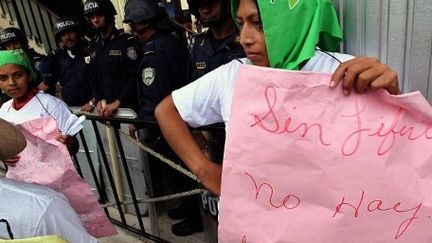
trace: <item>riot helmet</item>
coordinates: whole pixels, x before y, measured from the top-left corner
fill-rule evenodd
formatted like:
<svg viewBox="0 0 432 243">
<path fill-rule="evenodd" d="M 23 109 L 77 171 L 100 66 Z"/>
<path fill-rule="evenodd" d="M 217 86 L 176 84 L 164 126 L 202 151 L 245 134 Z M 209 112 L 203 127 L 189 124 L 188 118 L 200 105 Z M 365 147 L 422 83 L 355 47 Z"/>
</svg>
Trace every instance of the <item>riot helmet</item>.
<svg viewBox="0 0 432 243">
<path fill-rule="evenodd" d="M 0 31 L 0 44 L 2 48 L 4 48 L 6 43 L 13 41 L 19 41 L 24 49 L 28 48 L 28 42 L 27 38 L 25 34 L 21 29 L 14 27 L 8 27 Z"/>
<path fill-rule="evenodd" d="M 221 6 L 219 19 L 215 20 L 211 20 L 210 22 L 215 22 L 213 23 L 208 23 L 211 25 L 216 24 L 222 22 L 227 18 L 231 18 L 230 15 L 231 8 L 229 0 L 187 0 L 187 2 L 189 6 L 190 13 L 196 17 L 198 19 L 204 21 L 202 22 L 207 22 L 204 20 L 202 20 L 199 12 L 199 8 L 205 6 L 209 6 L 217 2 L 220 2 Z"/>
<path fill-rule="evenodd" d="M 162 3 L 156 0 L 128 0 L 125 6 L 125 10 L 124 23 L 138 23 L 143 21 L 147 21 L 156 17 L 161 16 L 165 16 L 166 14 L 164 6 Z"/>
<path fill-rule="evenodd" d="M 88 0 L 84 2 L 84 15 L 88 17 L 93 14 L 99 12 L 112 17 L 116 15 L 117 13 L 114 6 L 111 1 L 107 0 Z"/>
<path fill-rule="evenodd" d="M 55 22 L 53 29 L 54 35 L 56 40 L 59 40 L 60 34 L 65 31 L 74 31 L 78 33 L 80 33 L 80 28 L 77 22 L 70 18 L 61 18 Z"/>
</svg>

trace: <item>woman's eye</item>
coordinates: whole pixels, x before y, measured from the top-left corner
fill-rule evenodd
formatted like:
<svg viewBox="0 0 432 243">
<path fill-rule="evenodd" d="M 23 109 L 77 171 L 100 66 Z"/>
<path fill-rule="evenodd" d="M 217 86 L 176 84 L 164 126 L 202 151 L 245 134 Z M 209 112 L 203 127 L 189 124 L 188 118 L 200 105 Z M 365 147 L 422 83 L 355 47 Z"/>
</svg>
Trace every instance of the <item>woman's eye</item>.
<svg viewBox="0 0 432 243">
<path fill-rule="evenodd" d="M 237 21 L 239 29 L 240 30 L 241 30 L 243 26 L 243 22 L 239 21 Z"/>
<path fill-rule="evenodd" d="M 25 74 L 22 72 L 18 72 L 14 74 L 14 78 L 16 79 L 20 78 Z"/>
<path fill-rule="evenodd" d="M 262 25 L 261 21 L 254 21 L 254 26 L 255 26 L 261 30 L 262 30 Z"/>
<path fill-rule="evenodd" d="M 5 75 L 0 75 L 0 81 L 6 81 L 7 80 L 7 76 Z"/>
</svg>

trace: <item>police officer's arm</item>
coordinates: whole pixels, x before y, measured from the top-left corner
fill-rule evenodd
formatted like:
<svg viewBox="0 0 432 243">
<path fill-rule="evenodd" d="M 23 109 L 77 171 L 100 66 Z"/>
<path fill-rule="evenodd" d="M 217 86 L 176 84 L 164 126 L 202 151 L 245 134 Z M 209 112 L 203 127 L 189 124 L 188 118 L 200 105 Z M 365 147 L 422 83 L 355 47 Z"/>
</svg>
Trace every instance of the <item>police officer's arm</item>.
<svg viewBox="0 0 432 243">
<path fill-rule="evenodd" d="M 138 62 L 137 45 L 133 38 L 129 38 L 124 49 L 125 54 L 126 52 L 125 59 L 124 69 L 127 74 L 127 78 L 124 82 L 124 84 L 118 98 L 113 105 L 118 105 L 117 108 L 124 104 L 126 100 L 130 100 L 130 96 L 135 94 L 137 76 Z"/>
<path fill-rule="evenodd" d="M 155 115 L 161 130 L 165 138 L 171 147 L 188 167 L 198 178 L 203 185 L 209 190 L 217 195 L 220 194 L 222 166 L 210 161 L 201 150 L 193 138 L 187 125 L 183 120 L 174 105 L 171 95 L 158 104 L 155 110 Z"/>
<path fill-rule="evenodd" d="M 59 69 L 55 67 L 56 63 L 55 58 L 55 52 L 53 52 L 41 60 L 39 66 L 39 70 L 42 80 L 42 82 L 37 87 L 41 90 L 46 91 L 51 87 L 55 86 L 55 85 L 58 81 L 58 75 L 57 70 Z"/>
<path fill-rule="evenodd" d="M 197 42 L 195 42 L 192 47 L 189 63 L 188 69 L 190 82 L 194 81 L 196 80 L 198 76 L 197 73 L 196 60 L 197 46 Z"/>
<path fill-rule="evenodd" d="M 96 71 L 96 67 L 95 63 L 93 59 L 95 51 L 95 49 L 94 44 L 95 46 L 94 40 L 93 40 L 86 49 L 85 52 L 85 64 L 86 62 L 85 70 L 87 75 L 86 76 L 86 80 L 89 82 L 92 93 L 93 98 L 89 100 L 86 104 L 85 104 L 81 107 L 81 111 L 92 112 L 98 103 L 100 99 L 100 95 L 98 87 Z"/>
</svg>

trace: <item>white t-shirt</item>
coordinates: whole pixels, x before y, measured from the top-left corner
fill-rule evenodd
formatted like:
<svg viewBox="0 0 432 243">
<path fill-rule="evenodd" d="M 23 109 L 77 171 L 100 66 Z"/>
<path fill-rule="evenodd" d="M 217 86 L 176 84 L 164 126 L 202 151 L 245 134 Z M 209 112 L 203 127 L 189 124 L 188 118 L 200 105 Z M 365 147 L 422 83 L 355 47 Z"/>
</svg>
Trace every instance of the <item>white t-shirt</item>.
<svg viewBox="0 0 432 243">
<path fill-rule="evenodd" d="M 64 133 L 66 130 L 66 123 L 72 114 L 68 107 L 62 100 L 40 91 L 26 104 L 19 110 L 15 110 L 12 106 L 12 100 L 7 101 L 1 106 L 0 111 L 0 118 L 1 118 L 15 124 L 20 124 L 32 120 L 48 116 L 52 116 L 53 119 L 56 120 L 59 130 Z"/>
<path fill-rule="evenodd" d="M 172 92 L 172 98 L 177 109 L 182 118 L 186 122 L 192 127 L 198 127 L 211 124 L 224 122 L 226 126 L 229 119 L 231 104 L 235 86 L 237 73 L 241 64 L 249 61 L 245 58 L 240 60 L 234 60 L 212 71 L 200 78 L 184 87 Z M 333 73 L 339 65 L 339 61 L 344 62 L 354 57 L 352 56 L 339 53 L 327 53 L 317 50 L 315 56 L 310 59 L 302 69 L 304 71 L 309 71 Z"/>
<path fill-rule="evenodd" d="M 75 211 L 71 207 L 66 198 L 61 194 L 49 188 L 39 185 L 20 182 L 13 180 L 4 178 L 0 178 L 0 218 L 4 218 L 9 222 L 14 238 L 19 239 L 39 236 L 52 235 L 56 235 L 60 236 L 69 242 L 78 243 L 96 243 L 97 239 L 88 234 Z M 0 223 L 0 238 L 5 239 L 10 239 L 5 224 Z"/>
</svg>

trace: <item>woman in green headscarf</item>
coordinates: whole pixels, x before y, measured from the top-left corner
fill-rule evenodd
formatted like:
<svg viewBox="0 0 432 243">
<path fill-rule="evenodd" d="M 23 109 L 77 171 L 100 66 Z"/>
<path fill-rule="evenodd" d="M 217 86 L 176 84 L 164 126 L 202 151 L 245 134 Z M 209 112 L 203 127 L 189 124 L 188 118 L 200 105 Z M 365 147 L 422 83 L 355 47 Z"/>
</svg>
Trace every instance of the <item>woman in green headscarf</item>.
<svg viewBox="0 0 432 243">
<path fill-rule="evenodd" d="M 72 115 L 65 103 L 57 98 L 38 90 L 34 81 L 36 77 L 29 59 L 23 50 L 19 49 L 13 50 L 0 50 L 0 87 L 3 92 L 12 98 L 12 99 L 4 103 L 0 108 L 0 118 L 15 124 L 19 124 L 42 117 L 50 116 L 55 120 L 60 131 L 65 132 L 67 121 Z M 78 140 L 74 137 L 61 135 L 56 139 L 65 144 L 71 153 L 76 153 L 78 149 Z M 19 155 L 3 161 L 10 166 L 14 166 L 19 160 Z"/>
<path fill-rule="evenodd" d="M 216 194 L 220 193 L 221 172 L 222 167 L 209 160 L 201 151 L 194 141 L 186 125 L 196 127 L 221 122 L 227 123 L 229 119 L 230 109 L 238 68 L 243 63 L 261 66 L 287 69 L 333 73 L 330 87 L 335 87 L 342 81 L 345 95 L 352 91 L 363 92 L 369 89 L 386 88 L 391 94 L 400 94 L 396 73 L 374 58 L 362 57 L 356 58 L 343 54 L 326 52 L 336 50 L 341 40 L 341 35 L 336 13 L 330 0 L 257 0 L 232 0 L 232 7 L 233 15 L 240 30 L 240 41 L 247 55 L 247 59 L 235 60 L 211 72 L 194 82 L 174 92 L 160 103 L 156 109 L 155 114 L 164 136 L 174 150 L 207 189 Z"/>
</svg>

